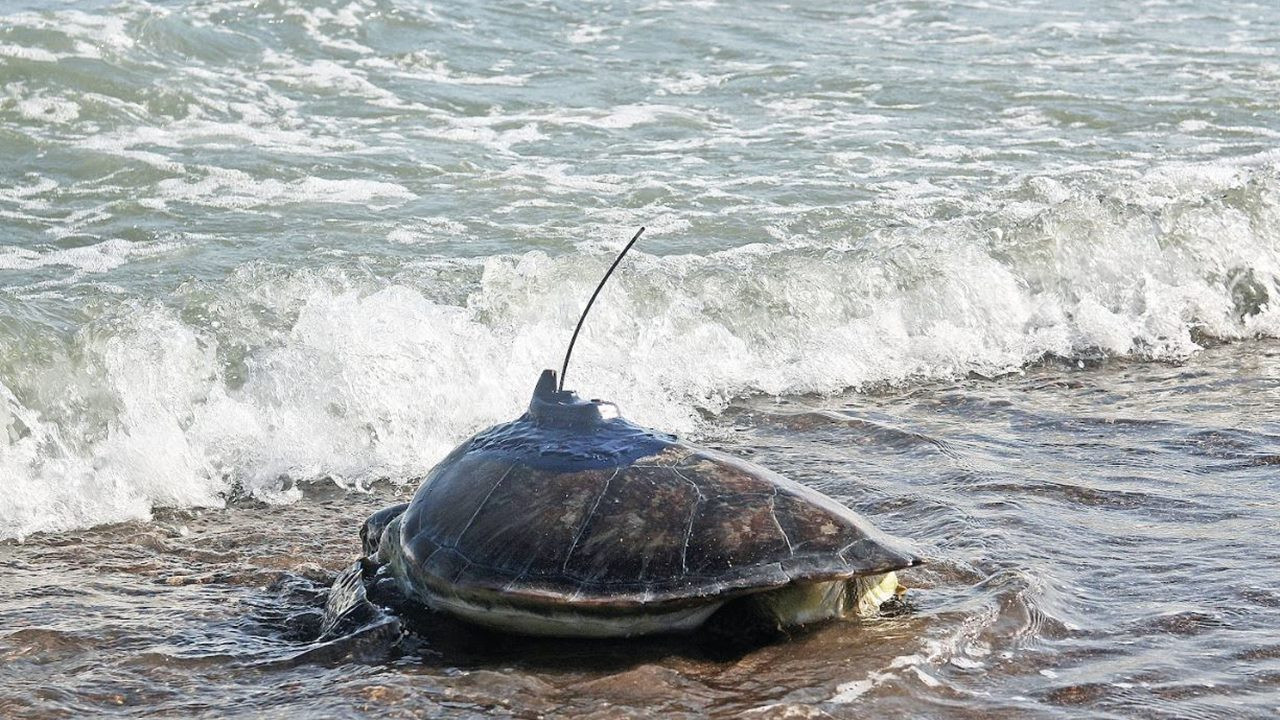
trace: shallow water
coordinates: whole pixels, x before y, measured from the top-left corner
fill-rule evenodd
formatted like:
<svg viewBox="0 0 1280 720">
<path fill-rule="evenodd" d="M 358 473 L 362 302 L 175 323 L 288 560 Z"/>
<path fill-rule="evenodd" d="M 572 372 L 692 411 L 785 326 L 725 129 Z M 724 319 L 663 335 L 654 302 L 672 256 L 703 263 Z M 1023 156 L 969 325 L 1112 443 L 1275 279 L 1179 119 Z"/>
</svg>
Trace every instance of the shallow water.
<svg viewBox="0 0 1280 720">
<path fill-rule="evenodd" d="M 852 9 L 815 3 L 425 3 L 394 0 L 122 0 L 69 4 L 0 0 L 0 541 L 0 715 L 160 714 L 221 715 L 652 712 L 858 715 L 867 710 L 936 716 L 1266 716 L 1280 709 L 1276 552 L 1276 341 L 1280 333 L 1280 17 L 1268 3 L 1209 0 L 868 3 Z M 748 455 L 842 499 L 918 545 L 933 563 L 911 574 L 915 614 L 825 628 L 735 659 L 673 640 L 608 646 L 498 640 L 437 619 L 394 643 L 385 624 L 328 643 L 314 643 L 326 584 L 354 555 L 359 520 L 401 496 L 460 439 L 521 412 L 540 369 L 557 365 L 583 302 L 621 244 L 642 224 L 650 229 L 598 302 L 578 344 L 569 386 L 619 402 L 630 419 Z"/>
<path fill-rule="evenodd" d="M 763 649 L 725 653 L 696 641 L 568 642 L 503 638 L 431 615 L 414 618 L 404 639 L 380 625 L 319 644 L 315 640 L 327 582 L 358 554 L 358 525 L 367 513 L 406 497 L 409 488 L 379 485 L 366 495 L 318 484 L 289 506 L 239 503 L 225 510 L 166 512 L 150 523 L 130 523 L 1 546 L 0 713 L 35 718 L 101 714 L 215 717 L 336 716 L 359 711 L 384 716 L 645 716 L 862 717 L 869 713 L 937 717 L 1265 717 L 1280 710 L 1280 544 L 1275 543 L 1280 427 L 1272 411 L 1280 395 L 1280 345 L 1256 342 L 1212 347 L 1184 363 L 1047 363 L 1016 375 L 836 397 L 756 398 L 735 403 L 713 422 L 708 443 L 752 458 L 825 491 L 874 518 L 880 527 L 914 540 L 930 564 L 903 574 L 915 610 L 903 616 L 824 625 Z"/>
</svg>

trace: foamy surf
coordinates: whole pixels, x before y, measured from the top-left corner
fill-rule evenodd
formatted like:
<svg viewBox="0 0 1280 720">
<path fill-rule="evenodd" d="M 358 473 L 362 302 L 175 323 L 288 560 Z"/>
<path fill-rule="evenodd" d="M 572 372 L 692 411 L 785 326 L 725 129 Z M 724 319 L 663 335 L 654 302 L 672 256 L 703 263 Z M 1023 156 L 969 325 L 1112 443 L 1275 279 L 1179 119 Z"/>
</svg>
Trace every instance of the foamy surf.
<svg viewBox="0 0 1280 720">
<path fill-rule="evenodd" d="M 1275 707 L 1276 501 L 1280 173 L 1276 13 L 1263 2 L 1096 4 L 939 3 L 790 4 L 408 3 L 391 0 L 116 0 L 69 9 L 13 0 L 0 13 L 0 538 L 0 587 L 0 717 L 53 718 L 147 713 L 181 717 L 368 714 L 374 708 L 417 716 L 647 714 L 754 717 L 957 716 L 1264 716 Z M 557 366 L 584 301 L 624 241 L 642 224 L 649 229 L 595 304 L 568 375 L 575 391 L 618 401 L 624 415 L 753 460 L 826 493 L 919 545 L 929 563 L 901 576 L 914 608 L 903 615 L 826 626 L 739 658 L 701 657 L 676 639 L 587 648 L 478 636 L 435 615 L 398 640 L 393 627 L 324 628 L 320 613 L 335 570 L 354 561 L 362 518 L 407 498 L 439 457 L 467 434 L 521 412 L 540 369 Z"/>
<path fill-rule="evenodd" d="M 579 309 L 610 258 L 606 242 L 563 254 L 533 251 L 474 260 L 438 258 L 380 276 L 335 269 L 298 269 L 266 261 L 245 265 L 224 283 L 189 282 L 164 302 L 114 301 L 69 334 L 36 321 L 7 331 L 3 384 L 5 437 L 0 470 L 8 479 L 0 513 L 5 538 L 144 517 L 156 506 L 218 506 L 235 493 L 279 503 L 293 499 L 299 483 L 329 481 L 357 487 L 380 479 L 414 482 L 462 437 L 519 413 L 539 370 L 557 364 Z M 1037 177 L 991 213 L 986 224 L 969 221 L 880 230 L 836 243 L 804 240 L 746 246 L 704 255 L 634 253 L 595 309 L 580 344 L 569 383 L 584 394 L 612 398 L 639 422 L 697 435 L 701 417 L 746 394 L 798 395 L 1012 372 L 1043 357 L 1119 356 L 1178 361 L 1196 351 L 1203 340 L 1280 336 L 1277 182 L 1272 165 L 1167 167 L 1101 194 Z M 112 240 L 74 251 L 10 253 L 9 267 L 69 266 L 74 273 L 101 273 L 167 247 L 127 246 Z M 24 354 L 21 344 L 42 337 L 43 355 Z"/>
</svg>

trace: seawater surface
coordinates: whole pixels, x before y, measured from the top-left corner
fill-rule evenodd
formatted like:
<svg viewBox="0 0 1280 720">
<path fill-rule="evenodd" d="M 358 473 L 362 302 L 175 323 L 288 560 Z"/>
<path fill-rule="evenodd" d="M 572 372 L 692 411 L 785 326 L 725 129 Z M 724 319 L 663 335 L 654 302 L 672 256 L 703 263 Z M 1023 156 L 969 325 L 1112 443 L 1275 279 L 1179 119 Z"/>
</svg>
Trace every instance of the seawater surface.
<svg viewBox="0 0 1280 720">
<path fill-rule="evenodd" d="M 1268 2 L 876 2 L 850 7 L 819 3 L 411 3 L 392 0 L 43 3 L 0 1 L 0 580 L 0 713 L 32 718 L 89 715 L 616 714 L 822 715 L 1245 717 L 1280 713 L 1278 522 L 1280 358 L 1280 16 Z M 932 563 L 909 575 L 915 613 L 823 628 L 735 658 L 673 640 L 602 646 L 493 639 L 437 619 L 398 641 L 377 626 L 322 644 L 315 623 L 332 575 L 356 555 L 363 516 L 414 491 L 417 480 L 461 438 L 521 412 L 540 369 L 557 365 L 582 305 L 617 250 L 640 224 L 649 231 L 603 294 L 579 342 L 569 386 L 619 403 L 628 418 L 745 455 L 831 494 L 915 543 Z"/>
<path fill-rule="evenodd" d="M 0 549 L 5 576 L 0 591 L 0 713 L 21 717 L 130 716 L 193 717 L 482 717 L 863 717 L 869 710 L 890 717 L 1074 717 L 1211 718 L 1269 717 L 1280 710 L 1280 545 L 1275 541 L 1280 425 L 1269 413 L 1280 398 L 1280 343 L 1216 346 L 1179 365 L 1109 360 L 1080 367 L 1053 363 L 997 380 L 974 379 L 872 393 L 735 400 L 705 430 L 707 444 L 760 461 L 863 511 L 882 528 L 913 539 L 930 564 L 903 574 L 914 609 L 905 615 L 809 628 L 787 641 L 744 652 L 685 639 L 571 642 L 500 637 L 433 615 L 408 618 L 403 637 L 377 622 L 334 638 L 319 638 L 320 612 L 332 576 L 358 554 L 358 525 L 369 512 L 405 499 L 411 489 L 385 482 L 357 494 L 322 483 L 307 485 L 299 502 L 280 506 L 241 499 L 220 510 L 160 510 L 154 519 L 45 536 Z"/>
</svg>

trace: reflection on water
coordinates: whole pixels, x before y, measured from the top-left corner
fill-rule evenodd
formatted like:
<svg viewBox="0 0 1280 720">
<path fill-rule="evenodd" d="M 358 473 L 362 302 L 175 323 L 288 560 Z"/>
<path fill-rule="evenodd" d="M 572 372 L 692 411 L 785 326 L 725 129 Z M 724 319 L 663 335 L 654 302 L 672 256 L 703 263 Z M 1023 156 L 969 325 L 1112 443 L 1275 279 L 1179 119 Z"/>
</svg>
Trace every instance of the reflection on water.
<svg viewBox="0 0 1280 720">
<path fill-rule="evenodd" d="M 1275 542 L 1280 430 L 1273 411 L 1280 394 L 1280 345 L 1261 342 L 1213 347 L 1182 365 L 1110 361 L 1086 368 L 1052 362 L 1006 378 L 859 395 L 741 401 L 719 418 L 707 443 L 750 457 L 838 497 L 890 531 L 915 540 L 931 564 L 905 574 L 916 610 L 908 615 L 810 628 L 785 641 L 743 653 L 723 653 L 699 639 L 662 638 L 631 642 L 569 642 L 499 636 L 424 612 L 406 618 L 404 635 L 392 615 L 375 619 L 318 642 L 327 585 L 358 553 L 358 528 L 366 514 L 412 493 L 413 487 L 380 486 L 367 495 L 314 485 L 300 503 L 284 506 L 242 503 L 219 512 L 171 512 L 154 520 L 37 538 L 0 547 L 0 715 L 35 719 L 84 715 L 321 716 L 363 712 L 385 716 L 671 716 L 824 717 L 829 716 L 1048 717 L 1072 714 L 1153 717 L 1256 716 L 1280 709 L 1280 543 Z"/>
</svg>

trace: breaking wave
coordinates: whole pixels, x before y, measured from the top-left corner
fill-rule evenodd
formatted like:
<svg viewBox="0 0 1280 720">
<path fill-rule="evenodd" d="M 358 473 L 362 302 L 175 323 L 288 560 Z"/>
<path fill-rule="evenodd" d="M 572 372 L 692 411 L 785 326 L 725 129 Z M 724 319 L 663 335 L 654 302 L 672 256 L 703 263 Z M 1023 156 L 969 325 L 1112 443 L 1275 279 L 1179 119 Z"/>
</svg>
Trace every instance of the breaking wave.
<svg viewBox="0 0 1280 720">
<path fill-rule="evenodd" d="M 557 365 L 582 303 L 611 259 L 614 247 L 592 243 L 562 254 L 535 251 L 473 259 L 414 258 L 383 274 L 334 266 L 304 269 L 263 260 L 241 264 L 227 279 L 188 282 L 163 301 L 120 299 L 81 324 L 22 310 L 20 300 L 0 315 L 0 536 L 9 538 L 148 516 L 154 506 L 220 506 L 237 493 L 276 503 L 297 498 L 299 483 L 330 481 L 355 488 L 380 479 L 412 482 L 465 435 L 520 413 L 540 369 Z M 1168 166 L 1111 187 L 1066 185 L 1040 176 L 988 201 L 991 211 L 963 219 L 908 223 L 856 237 L 795 239 L 698 255 L 632 254 L 598 303 L 579 343 L 568 384 L 586 395 L 613 398 L 633 420 L 696 435 L 702 418 L 745 394 L 805 394 L 1012 372 L 1043 357 L 1120 356 L 1172 361 L 1187 356 L 1206 340 L 1280 335 L 1280 186 L 1273 157 L 1234 164 Z M 80 274 L 110 270 L 132 257 L 96 247 L 54 258 L 18 250 L 0 261 L 12 264 L 71 264 Z"/>
</svg>

